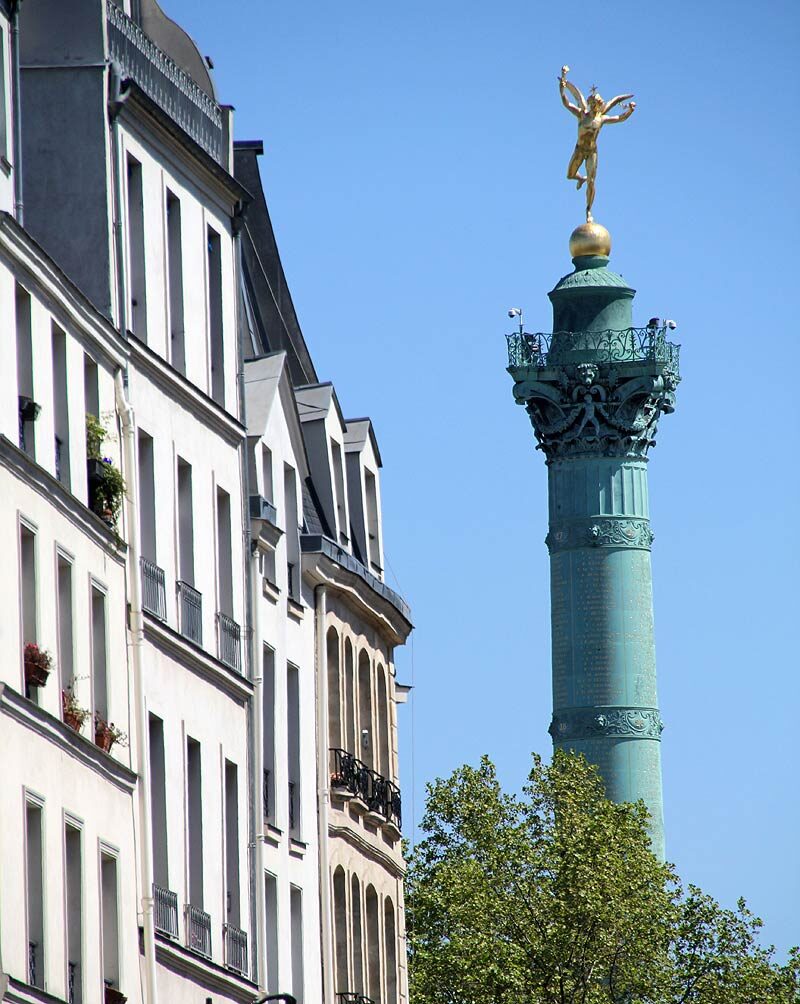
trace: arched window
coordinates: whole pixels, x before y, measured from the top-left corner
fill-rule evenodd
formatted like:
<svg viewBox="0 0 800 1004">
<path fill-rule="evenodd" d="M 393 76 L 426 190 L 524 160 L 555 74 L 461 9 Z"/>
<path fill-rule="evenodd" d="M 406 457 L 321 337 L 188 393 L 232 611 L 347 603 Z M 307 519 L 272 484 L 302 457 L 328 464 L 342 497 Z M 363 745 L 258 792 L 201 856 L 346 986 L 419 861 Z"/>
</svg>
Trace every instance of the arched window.
<svg viewBox="0 0 800 1004">
<path fill-rule="evenodd" d="M 394 909 L 391 899 L 387 897 L 384 903 L 384 933 L 386 977 L 386 987 L 385 1004 L 397 1004 L 398 983 L 397 974 L 397 953 L 395 915 Z"/>
<path fill-rule="evenodd" d="M 343 868 L 339 866 L 334 870 L 333 881 L 335 955 L 336 973 L 335 994 L 349 992 L 347 919 L 346 884 L 346 876 Z"/>
<path fill-rule="evenodd" d="M 353 956 L 353 984 L 350 990 L 355 993 L 364 994 L 363 942 L 362 935 L 362 922 L 360 884 L 357 876 L 353 875 L 351 885 L 352 944 Z"/>
<path fill-rule="evenodd" d="M 345 669 L 344 678 L 345 692 L 344 696 L 346 728 L 345 747 L 349 753 L 355 756 L 359 756 L 359 747 L 356 741 L 354 673 L 354 664 L 353 647 L 348 637 L 345 641 L 345 652 L 344 665 Z"/>
<path fill-rule="evenodd" d="M 339 638 L 335 628 L 330 627 L 327 634 L 328 701 L 328 717 L 329 747 L 334 748 L 340 748 L 342 744 L 341 725 L 340 665 L 339 652 Z"/>
<path fill-rule="evenodd" d="M 366 892 L 367 956 L 368 960 L 368 995 L 374 1002 L 382 1001 L 381 988 L 381 975 L 379 909 L 378 897 L 374 886 L 368 885 Z"/>
<path fill-rule="evenodd" d="M 378 729 L 377 770 L 385 777 L 391 779 L 391 774 L 389 740 L 389 711 L 387 697 L 386 680 L 383 666 L 379 663 L 377 667 L 377 723 Z"/>
<path fill-rule="evenodd" d="M 359 714 L 359 751 L 357 755 L 371 768 L 375 768 L 375 744 L 376 738 L 373 733 L 371 674 L 370 658 L 366 650 L 362 650 L 359 655 L 358 668 Z"/>
</svg>

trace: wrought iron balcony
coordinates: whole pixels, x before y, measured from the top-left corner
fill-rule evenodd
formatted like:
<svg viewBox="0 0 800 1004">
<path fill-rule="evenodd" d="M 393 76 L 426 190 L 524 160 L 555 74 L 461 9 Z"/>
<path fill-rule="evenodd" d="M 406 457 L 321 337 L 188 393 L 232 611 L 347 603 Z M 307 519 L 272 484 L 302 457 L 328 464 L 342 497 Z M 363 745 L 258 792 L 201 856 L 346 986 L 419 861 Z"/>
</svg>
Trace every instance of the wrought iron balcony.
<svg viewBox="0 0 800 1004">
<path fill-rule="evenodd" d="M 75 1004 L 76 1000 L 76 987 L 78 983 L 77 975 L 78 967 L 78 963 L 70 961 L 68 961 L 67 999 L 68 1004 Z"/>
<path fill-rule="evenodd" d="M 224 924 L 223 931 L 225 960 L 225 966 L 243 975 L 248 975 L 248 945 L 246 932 L 231 924 Z"/>
<path fill-rule="evenodd" d="M 218 611 L 218 648 L 220 661 L 238 673 L 241 673 L 241 657 L 240 626 L 230 616 Z"/>
<path fill-rule="evenodd" d="M 141 555 L 140 560 L 142 587 L 142 608 L 164 622 L 166 619 L 166 602 L 165 575 L 163 570 L 153 562 Z"/>
<path fill-rule="evenodd" d="M 507 336 L 509 369 L 524 367 L 541 368 L 574 360 L 565 358 L 566 353 L 585 352 L 589 362 L 658 362 L 678 371 L 680 346 L 667 341 L 666 337 L 667 327 L 646 327 L 617 330 L 608 329 L 594 332 L 514 333 Z"/>
<path fill-rule="evenodd" d="M 125 76 L 131 79 L 200 146 L 218 162 L 222 162 L 223 150 L 223 125 L 221 108 L 193 79 L 156 45 L 142 30 L 113 0 L 105 0 L 110 58 L 120 65 Z"/>
<path fill-rule="evenodd" d="M 262 789 L 263 807 L 263 814 L 264 820 L 270 820 L 270 804 L 271 800 L 270 796 L 271 782 L 270 772 L 269 769 L 263 769 L 263 785 Z"/>
<path fill-rule="evenodd" d="M 190 904 L 186 904 L 186 920 L 187 948 L 205 957 L 210 958 L 212 954 L 211 941 L 211 919 L 209 914 L 201 909 Z"/>
<path fill-rule="evenodd" d="M 375 1004 L 373 999 L 356 992 L 345 991 L 341 991 L 336 994 L 336 1004 Z"/>
<path fill-rule="evenodd" d="M 200 593 L 187 583 L 179 580 L 176 584 L 179 604 L 179 626 L 181 634 L 197 644 L 202 646 L 202 597 Z"/>
<path fill-rule="evenodd" d="M 154 883 L 153 888 L 154 910 L 154 926 L 156 931 L 169 937 L 177 939 L 179 935 L 178 924 L 178 907 L 177 894 Z"/>
<path fill-rule="evenodd" d="M 402 805 L 400 789 L 391 781 L 373 770 L 344 749 L 332 748 L 330 752 L 330 780 L 331 788 L 345 791 L 363 801 L 370 811 L 381 815 L 389 822 L 401 830 L 402 818 Z"/>
</svg>

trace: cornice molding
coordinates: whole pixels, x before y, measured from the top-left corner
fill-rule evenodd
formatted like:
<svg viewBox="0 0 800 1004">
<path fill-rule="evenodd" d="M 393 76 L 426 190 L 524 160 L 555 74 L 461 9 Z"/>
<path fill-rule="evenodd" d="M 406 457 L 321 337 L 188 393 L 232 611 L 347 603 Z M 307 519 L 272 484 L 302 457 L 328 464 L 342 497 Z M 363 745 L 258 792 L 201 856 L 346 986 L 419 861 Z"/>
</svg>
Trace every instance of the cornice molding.
<svg viewBox="0 0 800 1004">
<path fill-rule="evenodd" d="M 367 839 L 358 831 L 349 826 L 337 825 L 329 821 L 328 831 L 331 837 L 340 838 L 361 854 L 382 867 L 396 878 L 404 878 L 406 871 L 402 858 L 398 859 L 383 851 Z"/>
<path fill-rule="evenodd" d="M 156 933 L 156 956 L 157 962 L 174 972 L 187 977 L 202 984 L 205 989 L 218 993 L 241 1004 L 251 1004 L 258 988 L 250 979 L 239 975 L 213 961 L 200 957 L 179 943 Z M 248 942 L 249 953 L 252 953 L 252 939 L 249 935 Z M 220 927 L 217 937 L 222 938 L 222 931 Z"/>
</svg>

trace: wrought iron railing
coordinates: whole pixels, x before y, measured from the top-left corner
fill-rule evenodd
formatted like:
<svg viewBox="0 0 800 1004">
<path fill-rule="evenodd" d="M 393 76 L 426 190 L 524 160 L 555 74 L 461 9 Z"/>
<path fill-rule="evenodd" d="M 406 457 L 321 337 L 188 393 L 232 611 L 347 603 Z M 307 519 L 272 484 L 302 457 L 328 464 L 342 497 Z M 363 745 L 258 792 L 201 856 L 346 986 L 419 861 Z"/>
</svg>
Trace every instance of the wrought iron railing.
<svg viewBox="0 0 800 1004">
<path fill-rule="evenodd" d="M 271 783 L 270 770 L 265 768 L 263 771 L 262 787 L 263 809 L 263 816 L 264 820 L 270 819 L 270 805 L 271 801 L 270 794 Z"/>
<path fill-rule="evenodd" d="M 287 562 L 287 594 L 291 599 L 296 600 L 297 598 L 295 588 L 295 563 Z"/>
<path fill-rule="evenodd" d="M 210 959 L 212 953 L 211 942 L 211 919 L 209 914 L 201 909 L 190 904 L 186 904 L 186 922 L 187 948 Z"/>
<path fill-rule="evenodd" d="M 76 1004 L 76 995 L 77 975 L 78 965 L 76 962 L 68 961 L 67 988 L 67 1000 L 68 1004 Z"/>
<path fill-rule="evenodd" d="M 289 826 L 290 832 L 295 831 L 297 826 L 296 796 L 297 787 L 294 781 L 288 781 L 288 798 Z"/>
<path fill-rule="evenodd" d="M 57 435 L 54 438 L 55 464 L 55 476 L 58 481 L 62 482 L 62 454 L 63 442 Z"/>
<path fill-rule="evenodd" d="M 339 748 L 332 748 L 330 752 L 330 784 L 333 789 L 342 789 L 359 798 L 367 805 L 368 809 L 381 815 L 400 829 L 402 824 L 402 801 L 399 787 L 379 773 L 374 771 L 347 751 Z"/>
<path fill-rule="evenodd" d="M 217 616 L 218 620 L 218 648 L 220 661 L 237 672 L 241 673 L 241 659 L 240 628 L 239 624 L 226 614 L 219 612 Z"/>
<path fill-rule="evenodd" d="M 224 924 L 223 929 L 225 966 L 243 975 L 248 974 L 248 945 L 246 932 L 231 924 Z"/>
<path fill-rule="evenodd" d="M 196 142 L 217 161 L 221 161 L 223 152 L 222 108 L 196 82 L 192 77 L 163 52 L 113 0 L 106 0 L 108 39 L 111 59 L 121 65 L 124 74 L 131 79 Z"/>
<path fill-rule="evenodd" d="M 142 586 L 142 608 L 162 621 L 166 620 L 166 601 L 165 574 L 163 570 L 153 562 L 141 555 L 140 562 Z"/>
<path fill-rule="evenodd" d="M 179 934 L 178 925 L 178 905 L 177 894 L 168 889 L 153 884 L 154 912 L 154 926 L 156 931 L 172 938 L 178 938 Z"/>
<path fill-rule="evenodd" d="M 28 983 L 32 986 L 38 986 L 37 979 L 37 967 L 38 945 L 34 942 L 28 942 Z"/>
<path fill-rule="evenodd" d="M 507 335 L 509 368 L 526 367 L 543 368 L 549 365 L 556 365 L 568 360 L 568 356 L 578 352 L 587 354 L 587 361 L 600 362 L 626 362 L 649 361 L 662 362 L 678 371 L 680 346 L 666 340 L 667 327 L 647 327 L 617 330 L 610 329 L 592 332 L 516 333 Z"/>
<path fill-rule="evenodd" d="M 336 1004 L 375 1004 L 372 998 L 356 992 L 345 991 L 341 991 L 336 994 Z"/>
<path fill-rule="evenodd" d="M 176 584 L 179 604 L 179 624 L 181 635 L 202 646 L 202 597 L 200 593 L 187 583 L 179 580 Z"/>
</svg>

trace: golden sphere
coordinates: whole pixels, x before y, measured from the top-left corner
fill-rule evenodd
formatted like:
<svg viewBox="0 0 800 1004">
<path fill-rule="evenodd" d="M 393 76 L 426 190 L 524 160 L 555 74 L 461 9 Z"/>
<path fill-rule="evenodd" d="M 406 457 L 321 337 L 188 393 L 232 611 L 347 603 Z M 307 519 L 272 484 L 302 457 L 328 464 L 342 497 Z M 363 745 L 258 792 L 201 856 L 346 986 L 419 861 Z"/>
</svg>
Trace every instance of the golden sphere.
<svg viewBox="0 0 800 1004">
<path fill-rule="evenodd" d="M 569 247 L 570 253 L 573 258 L 581 256 L 610 256 L 611 246 L 611 237 L 609 231 L 601 225 L 595 222 L 588 222 L 577 226 L 570 236 Z"/>
</svg>

